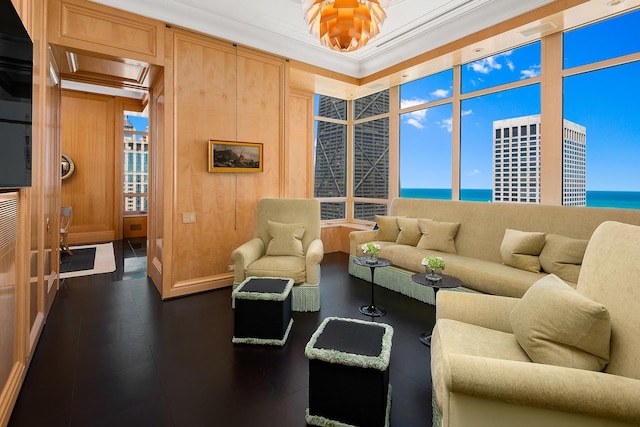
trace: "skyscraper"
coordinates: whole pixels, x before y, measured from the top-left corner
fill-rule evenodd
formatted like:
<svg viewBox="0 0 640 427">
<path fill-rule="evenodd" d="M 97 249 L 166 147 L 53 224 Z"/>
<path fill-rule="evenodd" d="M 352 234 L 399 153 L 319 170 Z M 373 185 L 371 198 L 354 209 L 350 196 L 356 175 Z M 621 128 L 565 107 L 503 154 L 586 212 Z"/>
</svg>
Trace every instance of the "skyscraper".
<svg viewBox="0 0 640 427">
<path fill-rule="evenodd" d="M 347 134 L 347 124 L 318 120 L 316 123 L 315 152 L 314 196 L 319 198 L 336 197 L 346 197 L 346 180 L 347 166 L 346 162 Z M 347 119 L 347 104 L 346 100 L 321 95 L 316 98 L 318 102 L 318 116 L 343 121 Z M 322 202 L 321 207 L 321 218 L 325 220 L 346 218 L 345 204 L 340 202 L 330 203 Z"/>
<path fill-rule="evenodd" d="M 389 112 L 389 91 L 385 90 L 353 101 L 354 111 L 353 142 L 353 176 L 347 177 L 347 125 L 330 121 L 317 120 L 314 193 L 315 197 L 347 197 L 347 179 L 352 179 L 354 197 L 387 199 L 389 191 L 389 119 L 385 117 L 369 120 L 367 118 L 381 115 Z M 346 121 L 347 101 L 321 95 L 318 98 L 318 117 Z M 357 202 L 354 207 L 354 218 L 372 220 L 376 214 L 386 214 L 386 204 Z M 341 202 L 322 202 L 322 219 L 339 219 L 345 217 L 345 205 Z"/>
<path fill-rule="evenodd" d="M 144 212 L 148 210 L 148 159 L 149 151 L 147 135 L 139 135 L 130 120 L 125 115 L 124 132 L 124 159 L 123 169 L 124 173 L 123 180 L 123 191 L 125 195 L 124 208 L 124 212 Z"/>
<path fill-rule="evenodd" d="M 540 203 L 540 115 L 527 116 L 493 121 L 493 202 Z M 586 128 L 564 119 L 563 128 L 563 205 L 578 206 L 586 206 Z"/>
<path fill-rule="evenodd" d="M 586 206 L 586 128 L 570 121 L 564 119 L 563 132 L 563 205 L 568 206 Z"/>
</svg>

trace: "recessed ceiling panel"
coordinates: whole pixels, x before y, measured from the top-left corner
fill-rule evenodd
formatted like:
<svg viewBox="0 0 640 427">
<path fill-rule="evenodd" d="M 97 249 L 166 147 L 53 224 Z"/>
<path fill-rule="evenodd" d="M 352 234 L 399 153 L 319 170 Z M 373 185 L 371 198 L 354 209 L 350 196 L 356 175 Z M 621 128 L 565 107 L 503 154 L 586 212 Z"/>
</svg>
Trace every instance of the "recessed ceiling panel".
<svg viewBox="0 0 640 427">
<path fill-rule="evenodd" d="M 390 0 L 387 19 L 382 26 L 381 33 L 362 49 L 347 53 L 334 52 L 323 46 L 309 34 L 304 18 L 304 13 L 300 0 L 245 0 L 241 1 L 181 0 L 92 0 L 99 3 L 142 15 L 178 26 L 188 28 L 285 57 L 358 78 L 369 75 L 468 35 L 550 3 L 551 0 Z"/>
</svg>

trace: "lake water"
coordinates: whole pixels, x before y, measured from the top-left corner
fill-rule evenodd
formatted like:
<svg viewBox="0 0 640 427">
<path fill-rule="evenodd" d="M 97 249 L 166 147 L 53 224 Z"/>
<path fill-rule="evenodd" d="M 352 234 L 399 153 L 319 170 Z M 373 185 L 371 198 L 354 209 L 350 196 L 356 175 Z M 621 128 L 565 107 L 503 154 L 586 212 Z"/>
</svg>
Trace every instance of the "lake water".
<svg viewBox="0 0 640 427">
<path fill-rule="evenodd" d="M 612 191 L 587 191 L 587 206 L 592 207 L 606 207 L 636 209 L 640 209 L 640 192 Z M 403 197 L 416 198 L 423 198 L 451 200 L 451 189 L 430 189 L 402 188 L 400 194 Z M 461 200 L 468 201 L 476 201 L 487 202 L 492 200 L 492 189 L 463 189 L 461 192 Z"/>
</svg>

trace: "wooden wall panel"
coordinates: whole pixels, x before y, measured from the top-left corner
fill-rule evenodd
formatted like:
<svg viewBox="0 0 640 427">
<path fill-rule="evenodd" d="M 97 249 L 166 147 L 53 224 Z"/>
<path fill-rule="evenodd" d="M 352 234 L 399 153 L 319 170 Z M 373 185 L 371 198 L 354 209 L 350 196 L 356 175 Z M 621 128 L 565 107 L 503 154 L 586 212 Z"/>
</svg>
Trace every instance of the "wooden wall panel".
<svg viewBox="0 0 640 427">
<path fill-rule="evenodd" d="M 229 285 L 232 281 L 230 256 L 233 249 L 254 236 L 257 200 L 266 197 L 278 197 L 280 193 L 284 114 L 283 91 L 284 61 L 202 36 L 178 30 L 168 30 L 173 32 L 170 55 L 173 69 L 173 85 L 175 176 L 175 198 L 173 228 L 172 289 L 169 296 Z M 209 139 L 263 143 L 264 170 L 260 173 L 208 173 L 207 150 Z M 196 223 L 183 224 L 183 213 L 196 213 Z"/>
<path fill-rule="evenodd" d="M 149 118 L 149 136 L 151 143 L 149 149 L 149 194 L 147 264 L 147 271 L 160 295 L 168 294 L 171 287 L 169 268 L 165 279 L 164 274 L 163 254 L 165 241 L 164 237 L 166 230 L 171 230 L 171 225 L 165 226 L 171 218 L 172 207 L 169 201 L 173 199 L 173 173 L 172 161 L 166 159 L 165 152 L 171 149 L 171 144 L 165 143 L 165 131 L 173 125 L 172 117 L 165 110 L 165 76 L 163 72 L 153 83 L 150 91 Z"/>
<path fill-rule="evenodd" d="M 313 141 L 314 137 L 313 132 L 314 113 L 313 109 L 314 93 L 293 90 L 288 94 L 286 119 L 287 117 L 285 148 L 284 179 L 285 189 L 284 193 L 286 197 L 295 198 L 304 198 L 313 197 Z"/>
<path fill-rule="evenodd" d="M 92 243 L 116 240 L 115 207 L 115 181 L 114 118 L 114 97 L 68 91 L 63 91 L 61 104 L 62 114 L 62 152 L 70 156 L 76 164 L 75 173 L 62 183 L 61 205 L 73 207 L 73 220 L 69 235 L 69 243 L 76 244 Z"/>
<path fill-rule="evenodd" d="M 354 224 L 350 225 L 332 224 L 324 224 L 321 229 L 321 239 L 323 243 L 325 253 L 340 252 L 350 253 L 350 245 L 349 236 L 350 232 L 371 229 L 362 225 Z"/>
<path fill-rule="evenodd" d="M 24 367 L 24 361 L 21 357 L 24 353 L 19 347 L 17 336 L 23 333 L 19 319 L 23 313 L 18 308 L 22 306 L 19 278 L 17 262 L 18 252 L 18 193 L 0 193 L 0 389 L 15 391 L 6 395 L 0 394 L 0 425 L 6 425 L 10 415 L 11 407 L 17 396 L 15 389 L 20 377 L 16 378 L 15 371 Z"/>
<path fill-rule="evenodd" d="M 258 142 L 263 144 L 263 155 L 264 169 L 262 173 L 253 173 L 238 175 L 236 194 L 236 228 L 239 232 L 240 242 L 245 241 L 254 236 L 257 203 L 261 198 L 281 197 L 281 181 L 284 174 L 283 166 L 284 118 L 284 100 L 283 93 L 284 61 L 276 61 L 272 58 L 240 49 L 238 61 L 238 111 L 237 115 L 238 125 L 238 134 L 237 139 L 241 141 Z M 238 242 L 237 238 L 233 241 Z"/>
<path fill-rule="evenodd" d="M 164 26 L 161 22 L 100 5 L 86 0 L 50 0 L 49 5 L 49 38 L 51 43 L 88 51 L 161 65 L 164 58 L 164 45 L 162 37 Z"/>
</svg>

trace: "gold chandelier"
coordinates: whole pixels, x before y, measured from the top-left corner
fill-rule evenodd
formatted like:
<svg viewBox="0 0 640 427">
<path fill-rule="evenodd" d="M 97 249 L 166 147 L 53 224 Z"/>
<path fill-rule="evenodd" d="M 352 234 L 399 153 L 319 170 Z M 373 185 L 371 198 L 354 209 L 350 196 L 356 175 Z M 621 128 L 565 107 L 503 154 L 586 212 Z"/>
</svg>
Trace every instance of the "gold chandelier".
<svg viewBox="0 0 640 427">
<path fill-rule="evenodd" d="M 322 44 L 334 50 L 344 52 L 354 51 L 367 44 L 367 42 L 378 34 L 381 26 L 385 19 L 389 0 L 302 0 L 305 11 L 305 19 L 310 28 L 310 33 L 319 39 Z"/>
</svg>

